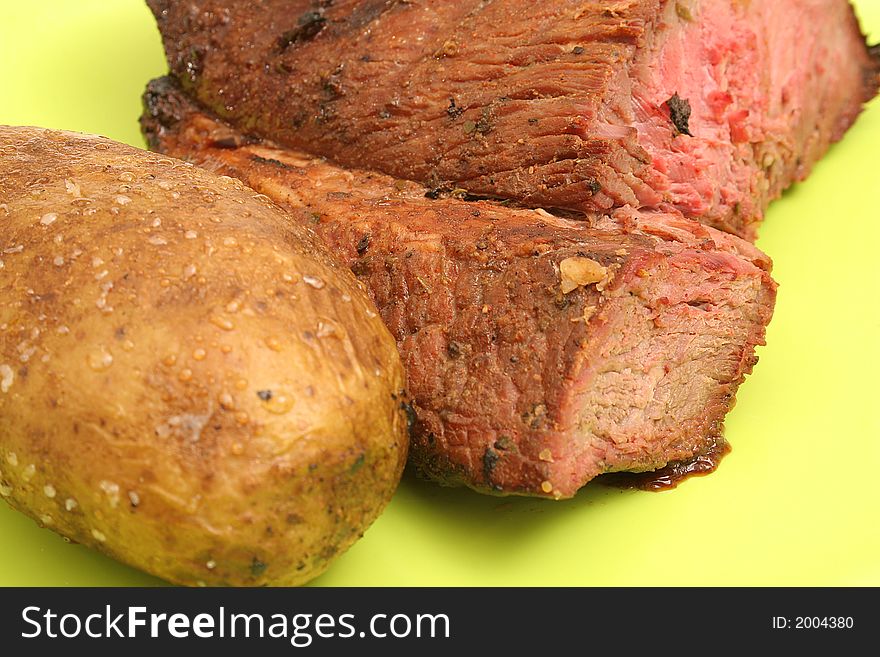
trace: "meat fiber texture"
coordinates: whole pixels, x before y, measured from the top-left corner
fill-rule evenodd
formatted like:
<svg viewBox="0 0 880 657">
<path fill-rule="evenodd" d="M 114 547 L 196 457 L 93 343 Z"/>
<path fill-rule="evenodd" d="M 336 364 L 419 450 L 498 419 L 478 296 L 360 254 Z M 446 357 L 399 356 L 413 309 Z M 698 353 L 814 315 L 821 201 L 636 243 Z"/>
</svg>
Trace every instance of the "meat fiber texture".
<svg viewBox="0 0 880 657">
<path fill-rule="evenodd" d="M 542 210 L 513 209 L 492 202 L 426 198 L 422 186 L 376 173 L 341 169 L 321 159 L 242 135 L 197 108 L 167 80 L 158 80 L 147 90 L 142 124 L 152 148 L 242 180 L 312 227 L 367 287 L 398 344 L 404 361 L 415 412 L 410 461 L 426 476 L 448 485 L 466 485 L 483 492 L 569 497 L 593 477 L 605 472 L 650 470 L 710 451 L 720 439 L 723 419 L 732 406 L 736 390 L 753 365 L 776 299 L 768 258 L 750 243 L 673 214 L 647 213 L 630 208 L 605 217 L 600 228 L 557 217 Z"/>
<path fill-rule="evenodd" d="M 345 166 L 365 168 L 424 183 L 435 190 L 462 188 L 473 194 L 511 199 L 530 207 L 560 208 L 601 215 L 627 205 L 642 210 L 676 210 L 693 219 L 752 240 L 768 203 L 796 180 L 803 179 L 833 141 L 840 139 L 878 87 L 878 57 L 867 46 L 847 0 L 610 0 L 605 2 L 486 0 L 261 0 L 257 2 L 147 0 L 158 19 L 172 71 L 203 104 L 247 131 L 329 158 Z"/>
</svg>

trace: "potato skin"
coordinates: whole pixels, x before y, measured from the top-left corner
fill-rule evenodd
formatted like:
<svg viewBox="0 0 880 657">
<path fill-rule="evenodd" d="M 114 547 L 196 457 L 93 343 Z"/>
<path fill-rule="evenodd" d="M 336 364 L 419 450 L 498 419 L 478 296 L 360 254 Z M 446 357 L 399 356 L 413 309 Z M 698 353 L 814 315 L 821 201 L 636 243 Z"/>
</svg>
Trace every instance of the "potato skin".
<svg viewBox="0 0 880 657">
<path fill-rule="evenodd" d="M 333 558 L 358 539 L 387 503 L 400 479 L 407 448 L 403 371 L 394 341 L 354 277 L 326 254 L 314 235 L 240 182 L 98 137 L 39 129 L 0 126 L 0 492 L 11 505 L 54 531 L 170 581 L 187 585 L 300 585 L 322 572 Z"/>
</svg>

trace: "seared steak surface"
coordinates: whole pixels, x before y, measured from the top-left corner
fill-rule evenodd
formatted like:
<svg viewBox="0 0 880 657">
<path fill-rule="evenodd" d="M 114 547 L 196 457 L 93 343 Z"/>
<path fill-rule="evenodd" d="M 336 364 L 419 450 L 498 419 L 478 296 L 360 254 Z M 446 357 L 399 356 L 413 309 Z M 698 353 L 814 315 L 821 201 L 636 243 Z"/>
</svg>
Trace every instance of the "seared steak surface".
<svg viewBox="0 0 880 657">
<path fill-rule="evenodd" d="M 513 199 L 526 206 L 605 214 L 625 205 L 644 210 L 678 211 L 695 220 L 753 239 L 767 204 L 796 179 L 803 179 L 832 142 L 839 139 L 877 89 L 878 59 L 868 51 L 848 0 L 609 0 L 604 2 L 505 0 L 259 0 L 254 2 L 149 0 L 163 35 L 171 69 L 199 101 L 245 131 L 355 167 L 375 170 L 426 184 L 430 189 L 461 188 L 474 194 Z"/>
<path fill-rule="evenodd" d="M 755 362 L 754 347 L 762 343 L 776 295 L 768 258 L 747 242 L 671 213 L 646 213 L 628 207 L 604 218 L 596 228 L 538 211 L 508 208 L 493 202 L 427 198 L 421 185 L 370 172 L 343 169 L 304 153 L 246 137 L 197 108 L 168 80 L 154 81 L 145 95 L 144 129 L 153 148 L 244 181 L 311 226 L 365 284 L 397 341 L 405 363 L 414 407 L 411 459 L 424 474 L 442 483 L 468 486 L 486 492 L 568 497 L 601 472 L 649 470 L 705 452 L 715 444 L 738 387 Z M 346 339 L 330 331 L 321 339 Z"/>
</svg>

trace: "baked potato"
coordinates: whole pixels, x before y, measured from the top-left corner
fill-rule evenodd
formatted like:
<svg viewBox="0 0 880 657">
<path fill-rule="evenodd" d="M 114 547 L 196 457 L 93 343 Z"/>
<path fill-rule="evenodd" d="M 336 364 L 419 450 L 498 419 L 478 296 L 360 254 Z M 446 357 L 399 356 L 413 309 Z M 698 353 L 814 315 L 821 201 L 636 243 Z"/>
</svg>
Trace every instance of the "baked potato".
<svg viewBox="0 0 880 657">
<path fill-rule="evenodd" d="M 308 229 L 293 222 L 270 202 L 238 181 L 99 137 L 33 128 L 0 126 L 0 493 L 10 504 L 56 532 L 172 582 L 188 585 L 298 585 L 314 577 L 361 535 L 387 503 L 399 481 L 407 452 L 407 419 L 403 372 L 396 346 L 368 297 L 348 270 L 334 262 Z"/>
</svg>

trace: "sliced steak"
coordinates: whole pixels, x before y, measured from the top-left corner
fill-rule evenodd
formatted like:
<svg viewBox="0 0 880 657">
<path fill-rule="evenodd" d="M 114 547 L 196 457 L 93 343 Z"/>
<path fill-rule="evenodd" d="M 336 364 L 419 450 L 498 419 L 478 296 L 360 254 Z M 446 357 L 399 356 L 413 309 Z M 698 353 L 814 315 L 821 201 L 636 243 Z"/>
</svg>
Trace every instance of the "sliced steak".
<svg viewBox="0 0 880 657">
<path fill-rule="evenodd" d="M 878 87 L 878 58 L 868 50 L 848 0 L 617 0 L 606 2 L 503 0 L 351 0 L 263 0 L 259 2 L 147 0 L 158 20 L 172 71 L 200 101 L 243 130 L 332 159 L 343 165 L 371 169 L 438 187 L 462 188 L 472 193 L 516 200 L 525 205 L 604 213 L 625 205 L 643 209 L 676 209 L 691 218 L 752 239 L 767 204 L 795 180 L 804 178 L 832 141 L 839 140 Z"/>
<path fill-rule="evenodd" d="M 768 258 L 747 242 L 675 215 L 622 210 L 596 228 L 537 211 L 512 209 L 489 202 L 426 198 L 422 186 L 373 173 L 344 170 L 305 154 L 248 139 L 190 105 L 168 81 L 156 81 L 148 88 L 143 125 L 152 148 L 240 179 L 271 198 L 314 229 L 365 284 L 402 351 L 414 404 L 411 461 L 426 475 L 441 482 L 489 492 L 568 497 L 600 472 L 649 470 L 705 452 L 720 438 L 723 420 L 745 375 L 751 371 L 776 295 Z M 330 333 L 324 339 L 345 339 Z"/>
</svg>

